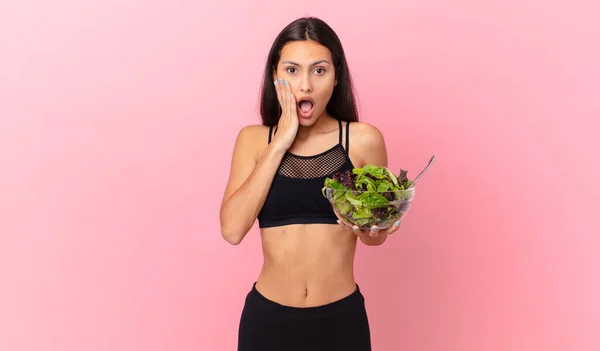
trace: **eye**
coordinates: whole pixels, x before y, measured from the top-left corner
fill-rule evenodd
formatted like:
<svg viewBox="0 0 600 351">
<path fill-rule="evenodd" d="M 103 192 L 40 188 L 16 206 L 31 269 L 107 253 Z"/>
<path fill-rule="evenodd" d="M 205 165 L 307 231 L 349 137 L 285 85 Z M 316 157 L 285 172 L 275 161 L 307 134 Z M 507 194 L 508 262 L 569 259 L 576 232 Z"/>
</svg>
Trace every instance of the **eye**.
<svg viewBox="0 0 600 351">
<path fill-rule="evenodd" d="M 320 75 L 321 74 L 325 73 L 325 70 L 322 68 L 317 68 L 315 71 L 316 73 Z"/>
<path fill-rule="evenodd" d="M 293 73 L 291 74 L 295 73 L 296 69 L 297 68 L 292 67 L 288 67 L 286 71 L 289 73 Z"/>
</svg>

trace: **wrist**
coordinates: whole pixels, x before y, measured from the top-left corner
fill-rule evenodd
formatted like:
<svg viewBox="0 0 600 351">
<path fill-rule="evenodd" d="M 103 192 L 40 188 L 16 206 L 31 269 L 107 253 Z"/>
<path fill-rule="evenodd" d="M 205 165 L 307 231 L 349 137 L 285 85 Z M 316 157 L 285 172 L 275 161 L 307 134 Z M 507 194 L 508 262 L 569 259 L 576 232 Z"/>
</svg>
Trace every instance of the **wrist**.
<svg viewBox="0 0 600 351">
<path fill-rule="evenodd" d="M 285 154 L 289 147 L 280 142 L 273 140 L 269 145 L 267 149 L 269 153 L 271 153 L 278 156 Z"/>
</svg>

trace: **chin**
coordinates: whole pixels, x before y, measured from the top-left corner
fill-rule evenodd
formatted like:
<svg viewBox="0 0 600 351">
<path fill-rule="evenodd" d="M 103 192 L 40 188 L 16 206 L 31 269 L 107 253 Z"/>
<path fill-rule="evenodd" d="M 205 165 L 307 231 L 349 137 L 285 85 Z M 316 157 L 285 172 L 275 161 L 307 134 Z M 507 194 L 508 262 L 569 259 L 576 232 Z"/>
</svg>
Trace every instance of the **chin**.
<svg viewBox="0 0 600 351">
<path fill-rule="evenodd" d="M 318 120 L 318 116 L 320 115 L 318 111 L 313 111 L 313 113 L 309 116 L 311 117 L 302 117 L 298 111 L 298 115 L 299 125 L 306 127 L 311 126 Z"/>
<path fill-rule="evenodd" d="M 311 126 L 315 123 L 316 120 L 317 119 L 312 116 L 309 118 L 305 118 L 299 117 L 299 125 L 306 127 Z"/>
</svg>

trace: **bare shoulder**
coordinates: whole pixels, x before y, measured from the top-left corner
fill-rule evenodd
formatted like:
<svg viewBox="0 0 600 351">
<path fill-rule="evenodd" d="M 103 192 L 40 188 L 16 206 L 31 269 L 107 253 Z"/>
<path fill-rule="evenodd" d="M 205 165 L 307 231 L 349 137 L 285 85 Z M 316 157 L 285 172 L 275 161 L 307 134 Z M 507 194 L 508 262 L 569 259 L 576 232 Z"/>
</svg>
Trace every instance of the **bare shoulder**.
<svg viewBox="0 0 600 351">
<path fill-rule="evenodd" d="M 236 138 L 232 156 L 229 177 L 222 202 L 222 206 L 233 192 L 243 184 L 252 172 L 261 154 L 266 147 L 268 140 L 269 127 L 258 125 L 248 125 L 241 128 L 238 133 Z"/>
<path fill-rule="evenodd" d="M 356 167 L 362 167 L 368 164 L 373 164 L 379 166 L 387 166 L 387 153 L 385 139 L 383 133 L 376 127 L 368 123 L 362 122 L 351 122 L 349 128 L 350 139 L 349 152 Z"/>
<path fill-rule="evenodd" d="M 251 125 L 247 125 L 241 128 L 238 134 L 238 138 L 245 138 L 249 140 L 253 139 L 260 139 L 264 135 L 264 141 L 267 142 L 268 138 L 269 131 L 269 127 L 262 125 L 255 124 Z M 256 140 L 257 143 L 260 143 L 260 140 Z"/>
<path fill-rule="evenodd" d="M 266 147 L 268 142 L 269 130 L 269 126 L 259 125 L 246 125 L 239 130 L 236 140 L 236 149 L 243 149 L 249 151 L 256 156 L 260 155 Z"/>
<path fill-rule="evenodd" d="M 381 131 L 376 127 L 368 123 L 364 122 L 351 122 L 350 125 L 350 141 L 355 141 L 356 143 L 369 144 L 374 142 L 377 143 L 384 143 L 384 137 Z"/>
</svg>

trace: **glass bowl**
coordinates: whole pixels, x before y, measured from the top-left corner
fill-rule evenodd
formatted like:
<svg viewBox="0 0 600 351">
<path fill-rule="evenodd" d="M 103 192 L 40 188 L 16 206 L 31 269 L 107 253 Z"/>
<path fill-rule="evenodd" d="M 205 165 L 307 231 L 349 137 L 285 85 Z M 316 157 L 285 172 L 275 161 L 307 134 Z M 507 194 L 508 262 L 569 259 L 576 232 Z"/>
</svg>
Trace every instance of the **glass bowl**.
<svg viewBox="0 0 600 351">
<path fill-rule="evenodd" d="M 323 194 L 329 201 L 337 217 L 345 224 L 351 227 L 356 225 L 363 230 L 368 230 L 374 225 L 381 229 L 388 229 L 408 211 L 414 198 L 415 192 L 415 187 L 404 190 L 378 191 L 343 189 L 336 189 L 329 187 L 323 187 Z"/>
</svg>

